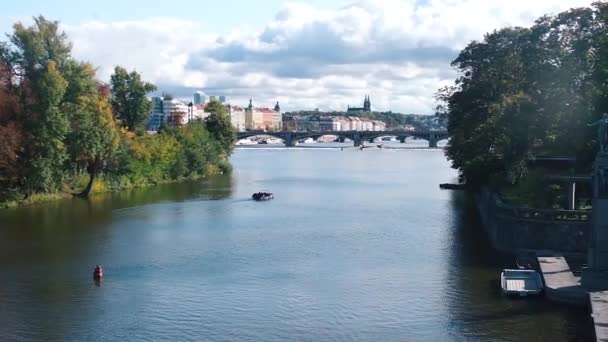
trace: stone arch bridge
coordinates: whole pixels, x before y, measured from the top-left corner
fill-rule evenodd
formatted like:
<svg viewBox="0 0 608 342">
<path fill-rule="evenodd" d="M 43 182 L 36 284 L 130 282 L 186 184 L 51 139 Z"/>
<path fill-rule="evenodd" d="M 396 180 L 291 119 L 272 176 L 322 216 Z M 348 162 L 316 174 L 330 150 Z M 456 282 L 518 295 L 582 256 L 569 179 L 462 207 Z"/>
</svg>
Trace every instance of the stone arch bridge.
<svg viewBox="0 0 608 342">
<path fill-rule="evenodd" d="M 332 135 L 337 136 L 339 140 L 349 139 L 353 141 L 355 146 L 360 146 L 365 141 L 373 142 L 377 137 L 391 136 L 395 136 L 399 141 L 403 143 L 407 137 L 413 137 L 429 141 L 429 148 L 436 148 L 438 142 L 448 138 L 448 131 L 396 131 L 320 131 L 316 132 L 280 131 L 276 132 L 258 131 L 246 131 L 238 133 L 238 140 L 254 136 L 265 135 L 277 138 L 282 139 L 287 147 L 294 147 L 299 140 L 309 138 L 316 139 L 325 135 Z"/>
</svg>

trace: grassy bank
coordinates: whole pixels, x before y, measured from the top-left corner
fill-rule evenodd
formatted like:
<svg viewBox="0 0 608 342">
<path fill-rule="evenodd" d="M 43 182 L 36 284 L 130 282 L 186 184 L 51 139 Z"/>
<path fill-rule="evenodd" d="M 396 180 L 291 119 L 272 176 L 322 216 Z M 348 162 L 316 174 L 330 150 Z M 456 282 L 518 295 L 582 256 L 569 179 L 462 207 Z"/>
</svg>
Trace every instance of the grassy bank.
<svg viewBox="0 0 608 342">
<path fill-rule="evenodd" d="M 129 190 L 179 182 L 189 180 L 203 179 L 217 175 L 230 173 L 232 170 L 232 165 L 224 161 L 217 164 L 208 165 L 204 173 L 196 173 L 188 177 L 182 177 L 174 179 L 167 179 L 152 181 L 142 181 L 135 183 L 128 177 L 117 177 L 103 175 L 96 179 L 91 190 L 91 195 L 95 195 Z M 7 209 L 73 198 L 77 194 L 85 188 L 89 179 L 88 175 L 83 174 L 73 177 L 73 178 L 65 183 L 61 191 L 50 193 L 35 193 L 26 198 L 24 195 L 10 197 L 0 202 L 0 209 Z"/>
</svg>

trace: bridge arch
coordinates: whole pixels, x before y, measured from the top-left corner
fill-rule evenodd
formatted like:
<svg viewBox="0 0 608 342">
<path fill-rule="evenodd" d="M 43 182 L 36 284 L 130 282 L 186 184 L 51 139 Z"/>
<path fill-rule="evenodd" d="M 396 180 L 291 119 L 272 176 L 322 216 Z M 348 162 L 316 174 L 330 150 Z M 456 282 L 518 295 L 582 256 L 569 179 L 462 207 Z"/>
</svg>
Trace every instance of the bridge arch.
<svg viewBox="0 0 608 342">
<path fill-rule="evenodd" d="M 448 133 L 445 131 L 327 131 L 307 132 L 287 131 L 277 132 L 255 131 L 247 131 L 243 132 L 239 132 L 237 136 L 239 140 L 256 136 L 269 136 L 280 139 L 289 147 L 295 146 L 299 140 L 310 138 L 317 139 L 322 136 L 327 135 L 337 136 L 341 140 L 348 139 L 354 141 L 355 146 L 359 146 L 365 141 L 372 141 L 378 137 L 389 136 L 395 136 L 399 140 L 403 142 L 408 137 L 413 137 L 425 140 L 429 142 L 429 147 L 437 147 L 437 143 L 448 138 Z"/>
</svg>

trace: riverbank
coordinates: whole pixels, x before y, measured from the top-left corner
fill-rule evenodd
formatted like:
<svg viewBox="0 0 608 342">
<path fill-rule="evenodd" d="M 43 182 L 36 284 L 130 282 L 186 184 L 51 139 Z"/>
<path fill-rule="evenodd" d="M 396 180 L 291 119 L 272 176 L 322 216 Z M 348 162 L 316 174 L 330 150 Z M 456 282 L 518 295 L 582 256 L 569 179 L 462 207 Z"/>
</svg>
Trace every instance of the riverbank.
<svg viewBox="0 0 608 342">
<path fill-rule="evenodd" d="M 184 177 L 176 179 L 170 179 L 146 183 L 139 183 L 135 184 L 128 182 L 122 182 L 114 180 L 109 181 L 102 176 L 96 180 L 89 196 L 95 196 L 105 194 L 157 186 L 167 184 L 204 179 L 217 175 L 228 174 L 232 171 L 232 166 L 227 162 L 222 162 L 218 164 L 208 167 L 205 174 L 194 174 L 189 177 Z M 70 183 L 79 185 L 77 186 L 66 184 L 64 191 L 49 193 L 36 193 L 31 195 L 26 198 L 16 198 L 0 201 L 0 209 L 10 209 L 44 203 L 55 201 L 70 199 L 78 196 L 77 194 L 85 187 L 88 180 L 88 176 L 82 175 Z"/>
</svg>

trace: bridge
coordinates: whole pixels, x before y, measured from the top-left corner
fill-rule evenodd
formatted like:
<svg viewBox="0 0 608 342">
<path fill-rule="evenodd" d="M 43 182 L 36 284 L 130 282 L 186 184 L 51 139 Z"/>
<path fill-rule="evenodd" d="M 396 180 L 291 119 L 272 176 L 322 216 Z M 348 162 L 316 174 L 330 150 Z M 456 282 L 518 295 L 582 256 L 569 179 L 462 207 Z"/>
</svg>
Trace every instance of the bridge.
<svg viewBox="0 0 608 342">
<path fill-rule="evenodd" d="M 430 148 L 436 148 L 438 142 L 448 138 L 448 131 L 405 131 L 401 130 L 385 131 L 303 131 L 267 131 L 252 131 L 238 132 L 238 140 L 256 136 L 264 135 L 282 139 L 287 147 L 294 147 L 299 140 L 310 138 L 316 139 L 322 136 L 329 135 L 337 136 L 339 141 L 343 143 L 345 139 L 353 140 L 355 146 L 361 146 L 364 141 L 374 142 L 376 138 L 387 136 L 395 136 L 403 144 L 408 136 L 421 139 L 428 141 Z"/>
</svg>

